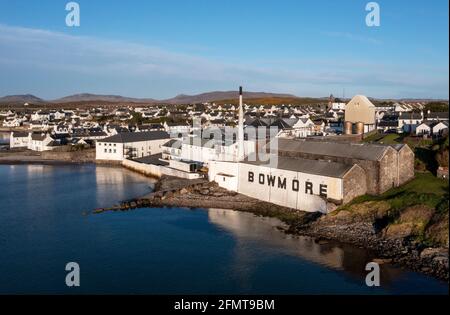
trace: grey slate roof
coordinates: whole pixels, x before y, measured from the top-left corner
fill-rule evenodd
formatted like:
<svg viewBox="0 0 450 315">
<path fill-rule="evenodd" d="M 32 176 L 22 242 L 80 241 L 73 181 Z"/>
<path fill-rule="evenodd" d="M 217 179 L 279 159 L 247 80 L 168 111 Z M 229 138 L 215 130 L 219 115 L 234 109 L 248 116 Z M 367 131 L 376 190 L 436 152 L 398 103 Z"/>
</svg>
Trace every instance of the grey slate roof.
<svg viewBox="0 0 450 315">
<path fill-rule="evenodd" d="M 13 131 L 13 137 L 17 138 L 21 138 L 28 137 L 29 133 L 27 132 L 19 132 L 15 131 L 14 133 Z"/>
<path fill-rule="evenodd" d="M 35 141 L 43 141 L 46 137 L 46 135 L 44 134 L 37 134 L 33 133 L 31 136 L 31 139 Z"/>
<path fill-rule="evenodd" d="M 131 132 L 119 133 L 113 136 L 104 139 L 99 142 L 118 143 L 125 143 L 136 142 L 156 140 L 165 139 L 170 139 L 169 133 L 162 131 L 150 131 L 146 132 Z"/>
<path fill-rule="evenodd" d="M 288 152 L 300 152 L 308 154 L 342 157 L 376 161 L 380 159 L 389 147 L 388 145 L 363 144 L 357 143 L 348 143 L 330 142 L 318 141 L 296 140 L 278 138 L 278 150 Z"/>
<path fill-rule="evenodd" d="M 285 157 L 279 156 L 278 159 L 278 165 L 274 168 L 278 169 L 299 172 L 330 177 L 339 178 L 343 178 L 345 175 L 354 165 L 327 161 Z M 241 163 L 253 165 L 264 166 L 268 162 L 254 161 L 249 161 L 248 158 Z"/>
<path fill-rule="evenodd" d="M 139 158 L 132 160 L 134 161 L 145 164 L 151 164 L 161 166 L 165 166 L 169 165 L 169 162 L 163 161 L 161 161 L 162 157 L 162 154 L 160 153 L 158 154 L 152 155 Z"/>
<path fill-rule="evenodd" d="M 163 145 L 163 147 L 167 147 L 177 149 L 181 149 L 182 145 L 182 142 L 180 140 L 174 139 L 169 140 L 168 142 Z"/>
</svg>

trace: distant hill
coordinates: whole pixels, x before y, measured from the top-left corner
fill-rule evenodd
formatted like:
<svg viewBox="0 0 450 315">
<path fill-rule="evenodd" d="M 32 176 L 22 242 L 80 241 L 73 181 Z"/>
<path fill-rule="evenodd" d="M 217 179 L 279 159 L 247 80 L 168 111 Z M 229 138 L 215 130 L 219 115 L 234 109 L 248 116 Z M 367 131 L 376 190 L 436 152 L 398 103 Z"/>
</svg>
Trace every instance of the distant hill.
<svg viewBox="0 0 450 315">
<path fill-rule="evenodd" d="M 273 105 L 277 106 L 280 105 L 285 105 L 289 104 L 296 105 L 302 105 L 323 104 L 327 104 L 328 99 L 324 98 L 320 98 L 298 97 L 293 96 L 291 97 L 273 97 L 251 98 L 245 97 L 244 102 L 249 105 L 261 105 L 261 104 L 270 106 Z M 238 105 L 238 98 L 229 98 L 231 99 L 218 100 L 214 102 L 221 105 L 228 104 Z"/>
<path fill-rule="evenodd" d="M 40 98 L 30 94 L 25 94 L 27 95 L 12 95 L 1 97 L 0 98 L 0 103 L 18 103 L 22 104 L 26 103 L 33 104 L 37 104 L 45 102 L 44 100 Z"/>
<path fill-rule="evenodd" d="M 59 99 L 53 100 L 50 102 L 55 103 L 71 103 L 91 101 L 115 102 L 132 103 L 153 103 L 157 101 L 149 98 L 147 99 L 142 99 L 125 97 L 118 95 L 100 95 L 94 94 L 82 93 L 64 97 Z"/>
<path fill-rule="evenodd" d="M 165 100 L 161 101 L 165 103 L 176 104 L 200 103 L 216 101 L 220 100 L 233 99 L 238 99 L 239 95 L 238 91 L 216 91 L 194 95 L 186 95 L 182 94 L 170 99 Z M 296 96 L 288 94 L 283 94 L 260 92 L 244 92 L 244 99 L 263 98 L 296 98 Z"/>
<path fill-rule="evenodd" d="M 13 95 L 0 97 L 0 104 L 9 104 L 22 105 L 25 103 L 40 105 L 45 104 L 49 106 L 64 105 L 81 105 L 85 106 L 94 105 L 124 105 L 147 104 L 174 104 L 172 105 L 211 102 L 215 102 L 221 104 L 236 104 L 238 99 L 238 91 L 216 91 L 192 95 L 188 95 L 182 94 L 172 98 L 163 100 L 158 100 L 150 98 L 134 98 L 117 95 L 104 95 L 84 93 L 72 95 L 53 100 L 45 100 L 30 94 L 22 95 Z M 262 92 L 246 92 L 244 89 L 244 99 L 247 104 L 264 104 L 269 105 L 292 104 L 309 104 L 317 102 L 327 102 L 328 98 L 297 97 L 291 94 L 286 94 Z M 374 103 L 392 101 L 390 102 L 401 101 L 406 101 L 407 99 L 376 99 L 370 98 Z M 421 102 L 438 101 L 430 99 L 408 99 L 411 101 Z M 441 100 L 444 101 L 448 103 L 448 100 Z"/>
</svg>

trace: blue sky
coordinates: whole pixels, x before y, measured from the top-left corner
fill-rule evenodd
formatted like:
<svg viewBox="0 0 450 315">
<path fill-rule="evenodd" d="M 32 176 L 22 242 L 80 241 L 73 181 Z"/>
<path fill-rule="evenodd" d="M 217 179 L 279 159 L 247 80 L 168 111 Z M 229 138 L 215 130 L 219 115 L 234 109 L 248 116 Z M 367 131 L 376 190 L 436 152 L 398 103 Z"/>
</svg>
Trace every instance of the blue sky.
<svg viewBox="0 0 450 315">
<path fill-rule="evenodd" d="M 247 90 L 290 93 L 300 96 L 325 96 L 332 93 L 341 97 L 345 88 L 346 97 L 359 94 L 382 98 L 448 98 L 449 92 L 448 0 L 416 1 L 397 0 L 377 1 L 381 9 L 381 26 L 369 28 L 365 23 L 367 1 L 353 0 L 278 1 L 272 0 L 186 0 L 158 1 L 78 0 L 81 11 L 81 27 L 70 28 L 65 25 L 67 0 L 0 0 L 0 95 L 31 93 L 47 99 L 83 92 L 163 99 L 180 94 L 192 94 L 215 90 L 231 90 L 242 84 Z"/>
</svg>

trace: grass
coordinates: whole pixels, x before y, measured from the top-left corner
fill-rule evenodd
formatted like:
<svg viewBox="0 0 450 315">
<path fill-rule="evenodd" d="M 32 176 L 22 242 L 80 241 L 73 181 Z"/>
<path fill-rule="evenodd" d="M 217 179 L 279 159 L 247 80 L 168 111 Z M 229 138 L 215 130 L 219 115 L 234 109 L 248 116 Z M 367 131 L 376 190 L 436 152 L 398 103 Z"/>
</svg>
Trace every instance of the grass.
<svg viewBox="0 0 450 315">
<path fill-rule="evenodd" d="M 437 178 L 432 174 L 427 172 L 425 173 L 417 173 L 414 179 L 408 183 L 399 187 L 394 188 L 378 196 L 366 195 L 358 197 L 348 204 L 339 208 L 339 210 L 349 210 L 352 205 L 370 201 L 384 201 L 388 202 L 393 210 L 401 210 L 409 206 L 423 204 L 435 209 L 440 212 L 448 211 L 448 181 Z"/>
<path fill-rule="evenodd" d="M 388 134 L 386 135 L 378 133 L 369 136 L 363 140 L 364 142 L 369 143 L 389 144 L 395 144 L 402 143 L 402 136 L 398 134 Z"/>
</svg>

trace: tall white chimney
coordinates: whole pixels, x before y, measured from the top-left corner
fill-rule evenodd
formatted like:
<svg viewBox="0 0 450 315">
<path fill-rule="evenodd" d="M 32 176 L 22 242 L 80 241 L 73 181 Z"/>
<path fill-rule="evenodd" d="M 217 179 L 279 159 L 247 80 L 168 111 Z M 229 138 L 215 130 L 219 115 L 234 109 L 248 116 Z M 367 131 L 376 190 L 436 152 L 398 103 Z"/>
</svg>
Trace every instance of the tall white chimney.
<svg viewBox="0 0 450 315">
<path fill-rule="evenodd" d="M 244 121 L 243 102 L 243 98 L 242 87 L 240 87 L 239 90 L 239 111 L 238 132 L 238 159 L 239 161 L 243 160 L 245 156 L 244 145 Z"/>
</svg>

